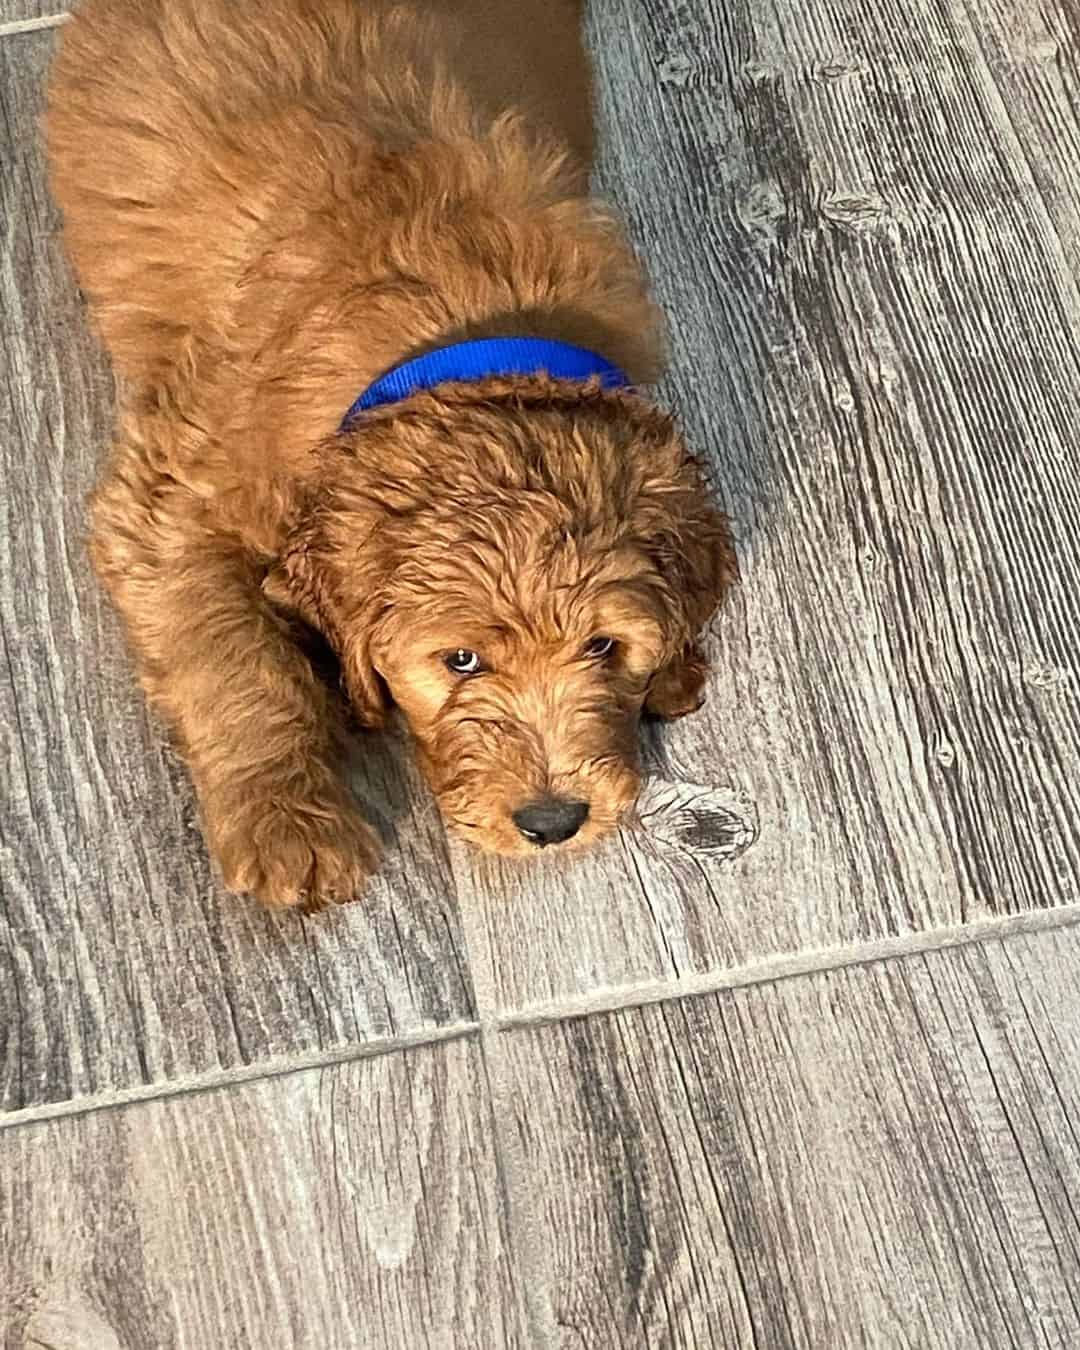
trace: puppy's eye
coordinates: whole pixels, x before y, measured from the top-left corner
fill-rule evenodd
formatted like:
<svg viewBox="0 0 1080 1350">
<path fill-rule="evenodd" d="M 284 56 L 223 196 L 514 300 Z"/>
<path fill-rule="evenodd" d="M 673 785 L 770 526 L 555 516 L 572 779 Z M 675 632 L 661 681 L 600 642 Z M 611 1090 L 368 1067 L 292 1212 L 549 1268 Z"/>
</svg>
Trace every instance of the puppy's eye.
<svg viewBox="0 0 1080 1350">
<path fill-rule="evenodd" d="M 584 648 L 584 654 L 588 657 L 599 660 L 608 658 L 615 651 L 617 644 L 615 639 L 604 636 L 596 636 L 588 641 Z"/>
<path fill-rule="evenodd" d="M 483 668 L 481 659 L 476 652 L 468 649 L 458 649 L 448 653 L 444 657 L 444 664 L 454 674 L 465 676 L 474 675 L 480 672 Z"/>
</svg>

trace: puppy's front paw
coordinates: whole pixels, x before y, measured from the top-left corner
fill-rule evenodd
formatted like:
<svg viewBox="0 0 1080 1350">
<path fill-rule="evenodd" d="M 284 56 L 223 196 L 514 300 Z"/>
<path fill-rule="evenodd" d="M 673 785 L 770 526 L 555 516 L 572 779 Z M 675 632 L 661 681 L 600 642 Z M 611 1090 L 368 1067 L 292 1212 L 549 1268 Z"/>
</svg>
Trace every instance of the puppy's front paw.
<svg viewBox="0 0 1080 1350">
<path fill-rule="evenodd" d="M 669 720 L 675 719 L 697 711 L 704 703 L 704 691 L 708 669 L 707 663 L 696 647 L 691 649 L 655 674 L 646 695 L 645 710 L 647 714 Z"/>
<path fill-rule="evenodd" d="M 355 900 L 378 864 L 380 850 L 376 835 L 347 800 L 290 801 L 267 797 L 230 812 L 207 816 L 211 843 L 221 868 L 225 885 L 233 892 L 251 894 L 270 908 L 298 908 L 306 912 Z"/>
</svg>

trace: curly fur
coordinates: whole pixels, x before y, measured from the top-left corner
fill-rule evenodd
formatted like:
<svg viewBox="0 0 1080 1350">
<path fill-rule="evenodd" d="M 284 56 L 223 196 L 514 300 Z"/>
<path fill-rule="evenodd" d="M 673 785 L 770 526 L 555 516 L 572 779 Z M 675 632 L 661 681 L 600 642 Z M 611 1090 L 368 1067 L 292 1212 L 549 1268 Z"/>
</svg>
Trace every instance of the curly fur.
<svg viewBox="0 0 1080 1350">
<path fill-rule="evenodd" d="M 528 332 L 595 348 L 644 381 L 658 368 L 657 322 L 639 266 L 614 219 L 586 195 L 587 87 L 575 32 L 576 0 L 366 0 L 265 0 L 255 9 L 224 0 L 87 0 L 63 39 L 51 81 L 47 125 L 53 188 L 64 215 L 66 243 L 121 382 L 117 440 L 93 506 L 92 556 L 125 620 L 146 692 L 173 728 L 198 790 L 208 840 L 229 886 L 279 906 L 351 899 L 377 862 L 377 845 L 341 778 L 343 710 L 306 655 L 303 626 L 315 627 L 336 651 L 355 713 L 374 726 L 392 701 L 402 708 L 447 821 L 478 845 L 511 853 L 529 849 L 510 819 L 519 805 L 552 791 L 590 803 L 583 843 L 611 828 L 637 793 L 637 721 L 643 706 L 672 717 L 698 705 L 705 672 L 693 640 L 735 575 L 731 539 L 671 421 L 635 394 L 531 377 L 444 386 L 366 416 L 344 435 L 336 427 L 358 390 L 403 358 L 462 337 Z M 462 646 L 482 651 L 490 673 L 465 681 L 449 673 L 440 654 Z M 588 659 L 583 646 L 599 633 L 619 641 L 611 661 Z"/>
</svg>

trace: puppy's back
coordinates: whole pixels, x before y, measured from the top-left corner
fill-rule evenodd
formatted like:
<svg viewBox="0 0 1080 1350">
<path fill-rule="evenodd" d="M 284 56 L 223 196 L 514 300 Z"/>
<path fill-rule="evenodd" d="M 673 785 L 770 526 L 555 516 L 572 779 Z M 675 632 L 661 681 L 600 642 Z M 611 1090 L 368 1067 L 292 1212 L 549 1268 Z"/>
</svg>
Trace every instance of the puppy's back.
<svg viewBox="0 0 1080 1350">
<path fill-rule="evenodd" d="M 320 185 L 343 164 L 369 152 L 389 124 L 421 134 L 438 78 L 435 71 L 417 72 L 416 31 L 391 20 L 384 6 L 361 8 L 348 0 L 264 0 L 251 8 L 225 0 L 88 0 L 64 33 L 50 82 L 47 127 L 52 189 L 65 218 L 65 241 L 112 357 L 131 385 L 156 383 L 167 371 L 192 360 L 194 346 L 212 346 L 233 327 L 246 272 L 279 239 L 303 236 L 305 215 L 320 208 Z"/>
<path fill-rule="evenodd" d="M 66 245 L 114 361 L 132 389 L 154 387 L 174 371 L 201 364 L 235 332 L 249 275 L 277 259 L 285 273 L 308 265 L 302 253 L 312 220 L 334 210 L 344 184 L 363 186 L 363 159 L 420 138 L 468 136 L 478 118 L 488 121 L 513 101 L 527 106 L 579 156 L 589 148 L 588 81 L 577 28 L 578 0 L 262 0 L 254 7 L 227 0 L 86 0 L 63 35 L 50 82 L 47 127 L 53 192 L 64 214 Z M 531 89 L 522 81 L 531 45 L 536 71 Z M 495 48 L 498 40 L 519 52 L 516 64 Z"/>
</svg>

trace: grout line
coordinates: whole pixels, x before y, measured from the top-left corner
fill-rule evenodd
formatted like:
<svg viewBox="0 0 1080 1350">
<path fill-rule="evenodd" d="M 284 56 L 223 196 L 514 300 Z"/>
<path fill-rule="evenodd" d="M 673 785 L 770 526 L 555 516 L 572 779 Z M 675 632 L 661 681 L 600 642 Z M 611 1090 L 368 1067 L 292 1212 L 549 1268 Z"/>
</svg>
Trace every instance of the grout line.
<svg viewBox="0 0 1080 1350">
<path fill-rule="evenodd" d="M 145 1084 L 127 1089 L 24 1108 L 0 1115 L 0 1130 L 139 1103 L 195 1094 L 205 1091 L 287 1076 L 295 1073 L 377 1057 L 399 1051 L 466 1038 L 481 1030 L 478 1021 L 464 1021 L 432 1029 L 422 1029 L 396 1037 L 376 1039 L 326 1050 L 272 1058 L 231 1068 L 197 1074 L 190 1077 Z"/>
<path fill-rule="evenodd" d="M 499 1032 L 551 1024 L 596 1013 L 614 1012 L 651 1004 L 780 981 L 975 944 L 986 941 L 1080 925 L 1079 903 L 1020 914 L 985 918 L 962 925 L 896 936 L 856 945 L 780 956 L 717 972 L 623 986 L 575 998 L 556 1000 L 503 1015 L 490 1013 L 493 989 L 476 990 L 478 1019 L 330 1049 L 267 1059 L 216 1071 L 0 1113 L 0 1130 L 108 1109 L 269 1079 L 478 1035 L 492 1083 L 492 1103 L 510 1107 L 509 1087 L 499 1070 L 504 1062 L 497 1043 Z M 522 1172 L 514 1165 L 513 1185 L 521 1184 Z"/>
<path fill-rule="evenodd" d="M 575 998 L 557 999 L 496 1017 L 493 1024 L 501 1031 L 547 1025 L 568 1019 L 785 980 L 965 946 L 996 939 L 1080 925 L 1080 903 L 1020 914 L 990 917 L 955 926 L 909 933 L 860 944 L 778 956 L 723 970 L 669 980 L 654 980 L 597 991 Z"/>
<path fill-rule="evenodd" d="M 22 20 L 15 20 L 0 24 L 0 39 L 9 36 L 45 30 L 63 25 L 70 19 L 71 15 L 67 13 Z"/>
</svg>

